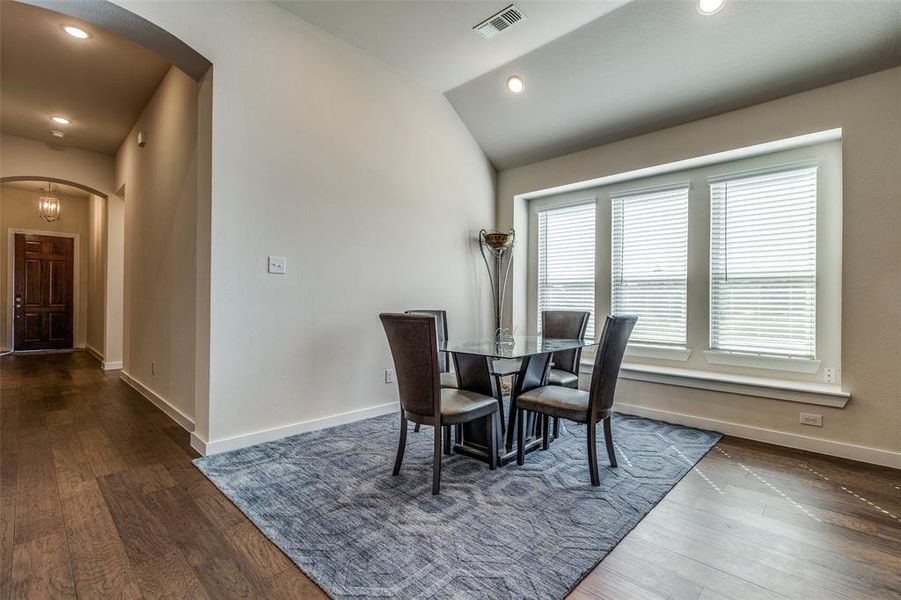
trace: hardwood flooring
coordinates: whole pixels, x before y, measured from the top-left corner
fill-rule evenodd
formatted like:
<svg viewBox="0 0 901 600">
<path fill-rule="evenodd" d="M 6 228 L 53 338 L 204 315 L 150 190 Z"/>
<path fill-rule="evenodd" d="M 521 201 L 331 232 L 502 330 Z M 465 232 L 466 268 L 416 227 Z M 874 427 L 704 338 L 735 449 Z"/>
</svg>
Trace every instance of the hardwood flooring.
<svg viewBox="0 0 901 600">
<path fill-rule="evenodd" d="M 0 359 L 0 584 L 2 598 L 313 598 L 326 596 L 192 466 L 187 432 L 83 352 L 7 357 Z M 574 599 L 857 598 L 901 598 L 901 472 L 732 438 L 724 438 L 570 594 Z"/>
</svg>

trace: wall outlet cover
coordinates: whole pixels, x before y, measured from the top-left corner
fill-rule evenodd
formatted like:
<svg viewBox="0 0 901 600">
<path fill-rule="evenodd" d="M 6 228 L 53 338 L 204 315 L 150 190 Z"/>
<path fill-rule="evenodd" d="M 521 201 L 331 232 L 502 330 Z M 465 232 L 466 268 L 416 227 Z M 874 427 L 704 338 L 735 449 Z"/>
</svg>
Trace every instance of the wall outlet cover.
<svg viewBox="0 0 901 600">
<path fill-rule="evenodd" d="M 286 265 L 286 257 L 272 256 L 268 256 L 268 273 L 273 274 L 286 274 L 287 270 Z"/>
<path fill-rule="evenodd" d="M 395 382 L 395 370 L 393 369 L 386 369 L 385 372 L 385 382 L 386 384 L 390 384 Z"/>
<path fill-rule="evenodd" d="M 815 414 L 809 413 L 800 413 L 800 418 L 799 422 L 804 425 L 807 425 L 821 427 L 823 426 L 823 419 L 822 415 Z"/>
</svg>

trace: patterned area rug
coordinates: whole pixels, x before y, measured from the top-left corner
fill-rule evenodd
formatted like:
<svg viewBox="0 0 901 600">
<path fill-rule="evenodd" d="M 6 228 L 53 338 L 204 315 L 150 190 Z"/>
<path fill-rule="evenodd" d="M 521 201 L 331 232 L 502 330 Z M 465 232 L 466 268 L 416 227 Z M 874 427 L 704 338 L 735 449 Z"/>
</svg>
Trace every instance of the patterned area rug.
<svg viewBox="0 0 901 600">
<path fill-rule="evenodd" d="M 398 415 L 387 415 L 326 430 L 297 435 L 274 442 L 194 460 L 197 467 L 312 579 L 333 598 L 399 597 L 404 598 L 563 598 L 660 500 L 720 438 L 720 434 L 617 414 L 613 424 L 619 468 L 602 467 L 600 488 L 590 486 L 585 447 L 585 427 L 570 422 L 548 451 L 528 453 L 524 467 L 511 464 L 491 472 L 484 463 L 458 455 L 443 458 L 441 495 L 431 496 L 432 429 L 410 430 L 401 475 L 391 477 L 398 432 Z M 601 439 L 597 453 L 602 466 L 608 461 Z"/>
</svg>

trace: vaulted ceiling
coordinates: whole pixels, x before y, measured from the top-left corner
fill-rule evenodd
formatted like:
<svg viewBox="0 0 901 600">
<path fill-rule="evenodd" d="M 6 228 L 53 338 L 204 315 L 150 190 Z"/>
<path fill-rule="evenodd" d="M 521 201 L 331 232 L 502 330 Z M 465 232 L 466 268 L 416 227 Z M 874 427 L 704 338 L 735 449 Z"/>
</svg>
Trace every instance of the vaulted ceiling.
<svg viewBox="0 0 901 600">
<path fill-rule="evenodd" d="M 494 165 L 501 170 L 743 107 L 895 66 L 901 65 L 901 1 L 868 1 L 785 0 L 777 2 L 729 0 L 715 16 L 701 16 L 694 0 L 634 0 L 630 2 L 515 2 L 529 18 L 488 41 L 474 33 L 471 27 L 509 3 L 505 2 L 431 2 L 374 0 L 361 2 L 279 2 L 289 10 L 385 60 L 445 94 Z M 525 78 L 526 92 L 517 96 L 506 90 L 505 81 L 513 73 Z"/>
<path fill-rule="evenodd" d="M 116 151 L 169 68 L 169 64 L 156 55 L 130 40 L 58 13 L 22 3 L 7 0 L 0 3 L 0 126 L 5 133 L 110 154 Z M 91 33 L 90 39 L 80 40 L 67 35 L 62 28 L 73 24 Z M 62 127 L 49 121 L 52 115 L 66 116 L 72 123 Z M 61 139 L 51 137 L 50 130 L 61 130 L 66 136 Z"/>
</svg>

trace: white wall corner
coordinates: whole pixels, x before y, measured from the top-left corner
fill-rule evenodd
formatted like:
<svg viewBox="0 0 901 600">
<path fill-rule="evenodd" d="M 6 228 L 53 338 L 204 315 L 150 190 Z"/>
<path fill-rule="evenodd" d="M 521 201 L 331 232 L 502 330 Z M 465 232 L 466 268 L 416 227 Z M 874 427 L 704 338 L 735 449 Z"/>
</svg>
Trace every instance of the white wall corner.
<svg viewBox="0 0 901 600">
<path fill-rule="evenodd" d="M 194 423 L 193 419 L 184 413 L 160 395 L 149 388 L 133 377 L 125 371 L 121 371 L 120 379 L 135 390 L 165 413 L 188 432 L 193 432 L 194 428 Z"/>
<path fill-rule="evenodd" d="M 102 367 L 104 371 L 121 370 L 123 367 L 123 361 L 111 361 L 109 362 L 103 362 Z"/>
</svg>

